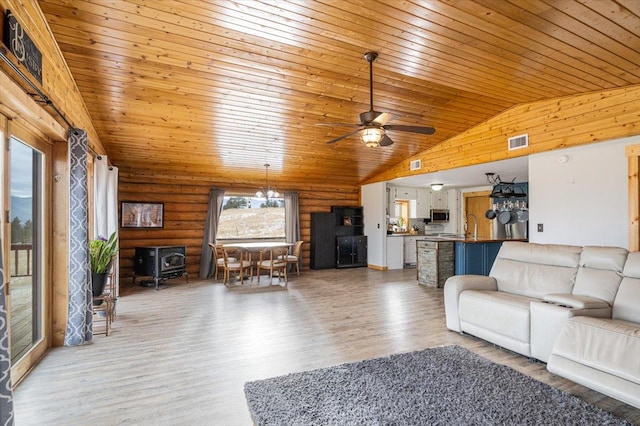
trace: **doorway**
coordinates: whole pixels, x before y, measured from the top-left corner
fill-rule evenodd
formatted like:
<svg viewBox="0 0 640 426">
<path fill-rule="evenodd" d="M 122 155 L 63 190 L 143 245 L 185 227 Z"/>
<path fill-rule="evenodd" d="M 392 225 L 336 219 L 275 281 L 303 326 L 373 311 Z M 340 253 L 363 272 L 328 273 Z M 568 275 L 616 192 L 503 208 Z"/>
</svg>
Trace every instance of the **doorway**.
<svg viewBox="0 0 640 426">
<path fill-rule="evenodd" d="M 5 195 L 5 208 L 8 212 L 8 222 L 5 227 L 5 258 L 7 267 L 5 271 L 6 284 L 7 314 L 12 372 L 12 379 L 16 385 L 21 379 L 43 355 L 47 348 L 48 333 L 46 327 L 47 276 L 45 239 L 47 223 L 46 209 L 45 160 L 50 147 L 18 125 L 14 124 L 7 127 L 8 145 L 9 149 L 5 152 L 4 163 L 5 177 L 3 191 Z"/>
<path fill-rule="evenodd" d="M 477 219 L 478 239 L 488 239 L 492 237 L 492 221 L 486 218 L 485 214 L 490 207 L 491 209 L 492 201 L 490 197 L 491 191 L 481 191 L 465 193 L 463 195 L 463 224 L 468 220 L 468 225 L 465 234 L 468 237 L 473 238 L 474 234 L 474 218 L 469 216 L 472 215 Z"/>
</svg>

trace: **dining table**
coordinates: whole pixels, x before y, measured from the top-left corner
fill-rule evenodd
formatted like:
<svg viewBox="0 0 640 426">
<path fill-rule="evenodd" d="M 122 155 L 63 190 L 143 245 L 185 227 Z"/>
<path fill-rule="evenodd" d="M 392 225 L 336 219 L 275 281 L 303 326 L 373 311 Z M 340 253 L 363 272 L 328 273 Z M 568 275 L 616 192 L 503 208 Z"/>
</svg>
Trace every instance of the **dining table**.
<svg viewBox="0 0 640 426">
<path fill-rule="evenodd" d="M 253 241 L 249 242 L 243 242 L 231 243 L 223 244 L 223 248 L 229 248 L 240 249 L 249 253 L 251 261 L 255 267 L 258 261 L 253 255 L 265 249 L 271 249 L 285 247 L 291 247 L 295 244 L 291 243 L 274 241 L 268 241 L 260 242 Z"/>
<path fill-rule="evenodd" d="M 251 252 L 258 252 L 264 249 L 269 248 L 290 247 L 294 245 L 293 243 L 271 241 L 257 242 L 254 241 L 250 242 L 245 242 L 231 243 L 223 244 L 223 247 L 228 248 L 239 248 Z"/>
</svg>

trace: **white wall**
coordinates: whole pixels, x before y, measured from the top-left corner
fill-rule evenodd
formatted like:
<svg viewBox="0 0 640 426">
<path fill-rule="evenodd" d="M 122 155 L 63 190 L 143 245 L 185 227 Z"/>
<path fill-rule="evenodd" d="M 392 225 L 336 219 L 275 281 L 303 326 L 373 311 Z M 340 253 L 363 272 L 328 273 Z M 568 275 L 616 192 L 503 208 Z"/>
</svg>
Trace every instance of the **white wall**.
<svg viewBox="0 0 640 426">
<path fill-rule="evenodd" d="M 364 233 L 367 237 L 368 251 L 368 264 L 382 267 L 386 266 L 386 205 L 387 201 L 386 188 L 386 182 L 381 182 L 361 186 L 361 198 L 363 207 L 364 223 Z"/>
<path fill-rule="evenodd" d="M 640 143 L 640 135 L 616 140 L 531 155 L 529 159 L 529 204 L 530 208 L 529 235 L 529 242 L 581 245 L 597 245 L 616 246 L 628 248 L 628 208 L 627 159 L 625 155 L 625 146 Z M 537 224 L 544 224 L 544 232 L 537 232 Z M 560 160 L 563 155 L 567 160 L 564 164 Z"/>
</svg>

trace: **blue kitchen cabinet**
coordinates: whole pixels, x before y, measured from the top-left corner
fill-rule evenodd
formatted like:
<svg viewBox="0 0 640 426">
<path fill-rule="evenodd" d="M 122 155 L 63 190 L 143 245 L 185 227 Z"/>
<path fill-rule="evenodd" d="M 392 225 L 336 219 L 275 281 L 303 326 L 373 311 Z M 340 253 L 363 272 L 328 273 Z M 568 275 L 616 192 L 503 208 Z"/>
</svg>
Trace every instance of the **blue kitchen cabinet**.
<svg viewBox="0 0 640 426">
<path fill-rule="evenodd" d="M 456 242 L 455 247 L 455 275 L 488 275 L 494 262 L 502 243 L 501 241 L 495 241 L 493 242 Z"/>
</svg>

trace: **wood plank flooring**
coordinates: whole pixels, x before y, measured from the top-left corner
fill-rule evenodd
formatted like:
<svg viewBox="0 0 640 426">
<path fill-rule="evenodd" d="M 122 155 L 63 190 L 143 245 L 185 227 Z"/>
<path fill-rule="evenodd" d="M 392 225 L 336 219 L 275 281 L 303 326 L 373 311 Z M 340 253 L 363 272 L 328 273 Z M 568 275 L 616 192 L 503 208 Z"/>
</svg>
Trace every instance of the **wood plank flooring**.
<svg viewBox="0 0 640 426">
<path fill-rule="evenodd" d="M 189 285 L 180 280 L 158 291 L 151 288 L 129 287 L 124 282 L 111 337 L 96 336 L 92 343 L 79 347 L 53 349 L 14 392 L 17 425 L 225 425 L 251 425 L 242 386 L 248 381 L 435 346 L 456 344 L 578 396 L 634 423 L 640 423 L 640 411 L 615 400 L 548 373 L 543 363 L 536 362 L 472 337 L 448 331 L 445 326 L 442 289 L 426 288 L 415 284 L 415 270 L 381 271 L 358 268 L 337 270 L 303 271 L 300 277 L 291 275 L 288 290 L 277 288 L 243 288 L 226 288 L 219 282 L 192 279 Z"/>
</svg>

